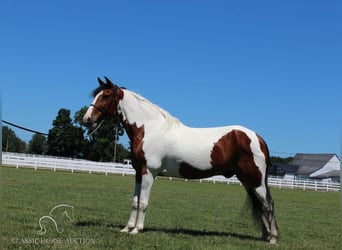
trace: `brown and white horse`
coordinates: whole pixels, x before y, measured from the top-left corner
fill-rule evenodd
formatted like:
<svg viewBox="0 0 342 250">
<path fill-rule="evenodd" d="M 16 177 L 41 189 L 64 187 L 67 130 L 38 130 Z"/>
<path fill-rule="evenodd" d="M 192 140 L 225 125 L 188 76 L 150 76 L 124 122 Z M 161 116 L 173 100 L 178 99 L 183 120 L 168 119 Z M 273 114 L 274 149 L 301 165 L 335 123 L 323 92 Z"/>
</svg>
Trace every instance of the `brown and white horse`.
<svg viewBox="0 0 342 250">
<path fill-rule="evenodd" d="M 267 169 L 269 165 L 269 154 L 267 146 L 263 139 L 253 131 L 241 126 L 230 126 L 210 128 L 193 128 L 185 126 L 178 120 L 165 111 L 134 92 L 118 87 L 105 77 L 106 82 L 98 78 L 100 86 L 93 92 L 94 100 L 84 116 L 84 122 L 91 132 L 98 127 L 102 120 L 117 113 L 124 127 L 131 142 L 132 163 L 136 173 L 136 181 L 131 214 L 127 224 L 121 231 L 135 234 L 144 229 L 145 212 L 148 205 L 151 190 L 155 177 L 161 174 L 165 176 L 193 179 L 205 178 L 216 175 L 222 175 L 228 178 L 234 175 L 241 181 L 252 201 L 254 214 L 262 225 L 263 239 L 272 243 L 276 243 L 278 239 L 278 229 L 274 213 L 274 204 L 267 183 Z"/>
</svg>

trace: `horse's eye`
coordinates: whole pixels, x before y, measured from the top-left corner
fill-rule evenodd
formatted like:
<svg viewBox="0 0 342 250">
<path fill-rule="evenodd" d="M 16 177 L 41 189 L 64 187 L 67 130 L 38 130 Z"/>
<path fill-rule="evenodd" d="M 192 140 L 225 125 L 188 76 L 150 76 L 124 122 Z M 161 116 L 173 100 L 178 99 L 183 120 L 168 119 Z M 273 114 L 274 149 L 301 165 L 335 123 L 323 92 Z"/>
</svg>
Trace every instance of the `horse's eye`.
<svg viewBox="0 0 342 250">
<path fill-rule="evenodd" d="M 102 98 L 103 100 L 107 100 L 109 97 L 109 95 L 103 95 Z"/>
</svg>

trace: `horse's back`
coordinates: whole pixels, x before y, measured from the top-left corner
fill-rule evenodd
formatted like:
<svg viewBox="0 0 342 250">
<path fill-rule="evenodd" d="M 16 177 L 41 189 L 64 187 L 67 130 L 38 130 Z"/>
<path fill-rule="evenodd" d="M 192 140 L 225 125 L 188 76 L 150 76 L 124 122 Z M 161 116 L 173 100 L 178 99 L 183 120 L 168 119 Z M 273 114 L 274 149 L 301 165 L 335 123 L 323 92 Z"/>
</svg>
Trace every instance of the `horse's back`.
<svg viewBox="0 0 342 250">
<path fill-rule="evenodd" d="M 256 154 L 262 158 L 258 137 L 256 133 L 249 129 L 242 126 L 230 126 L 207 128 L 193 128 L 185 126 L 179 126 L 179 127 L 169 131 L 157 142 L 155 149 L 150 155 L 154 155 L 155 159 L 160 158 L 161 166 L 160 171 L 169 176 L 184 177 L 178 172 L 182 165 L 201 171 L 209 171 L 215 167 L 230 161 L 230 159 L 235 157 L 238 152 L 251 150 L 251 154 Z M 214 170 L 213 174 L 217 173 Z"/>
</svg>

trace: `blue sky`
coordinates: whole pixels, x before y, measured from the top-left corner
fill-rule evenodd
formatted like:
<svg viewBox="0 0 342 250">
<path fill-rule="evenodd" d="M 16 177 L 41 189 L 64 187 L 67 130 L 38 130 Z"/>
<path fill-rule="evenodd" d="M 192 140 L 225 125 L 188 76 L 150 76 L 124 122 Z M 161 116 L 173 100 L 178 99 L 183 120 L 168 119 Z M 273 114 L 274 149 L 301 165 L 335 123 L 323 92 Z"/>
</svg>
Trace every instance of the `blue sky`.
<svg viewBox="0 0 342 250">
<path fill-rule="evenodd" d="M 2 115 L 5 120 L 43 132 L 48 132 L 60 108 L 70 109 L 73 114 L 82 107 L 91 103 L 90 93 L 97 86 L 97 76 L 107 76 L 113 81 L 144 96 L 168 111 L 187 125 L 197 127 L 206 127 L 239 124 L 257 131 L 268 143 L 272 155 L 290 156 L 296 153 L 335 153 L 340 155 L 341 132 L 341 99 L 342 79 L 341 2 L 336 0 L 284 1 L 176 1 L 75 1 L 58 0 L 54 1 L 18 1 L 2 0 L 0 10 L 1 18 L 0 22 L 1 42 L 0 78 L 2 89 Z M 14 129 L 19 137 L 27 141 L 31 140 L 32 134 Z"/>
</svg>

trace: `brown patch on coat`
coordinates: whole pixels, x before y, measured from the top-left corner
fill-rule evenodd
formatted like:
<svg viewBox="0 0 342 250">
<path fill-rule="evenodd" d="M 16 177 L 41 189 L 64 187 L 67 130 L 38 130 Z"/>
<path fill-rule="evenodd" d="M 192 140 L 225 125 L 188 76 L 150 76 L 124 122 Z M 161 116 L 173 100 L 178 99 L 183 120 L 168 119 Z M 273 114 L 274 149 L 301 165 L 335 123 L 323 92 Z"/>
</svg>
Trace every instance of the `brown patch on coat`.
<svg viewBox="0 0 342 250">
<path fill-rule="evenodd" d="M 261 185 L 261 173 L 255 163 L 253 158 L 253 154 L 250 147 L 251 140 L 243 131 L 237 130 L 233 130 L 220 138 L 213 146 L 211 154 L 211 162 L 212 168 L 205 170 L 201 170 L 184 162 L 180 164 L 179 172 L 184 178 L 191 179 L 205 178 L 216 175 L 222 175 L 228 178 L 235 174 L 241 182 L 250 186 L 257 187 Z"/>
<path fill-rule="evenodd" d="M 145 133 L 143 124 L 140 128 L 135 124 L 137 123 L 130 124 L 126 121 L 122 121 L 122 116 L 120 116 L 120 120 L 121 120 L 123 124 L 127 134 L 131 142 L 131 148 L 132 164 L 134 168 L 136 171 L 136 181 L 141 184 L 141 179 L 142 175 L 147 174 L 147 168 L 145 154 L 143 150 L 143 141 Z"/>
<path fill-rule="evenodd" d="M 124 94 L 123 90 L 115 85 L 109 85 L 101 91 L 103 91 L 103 93 L 102 94 L 93 106 L 94 106 L 94 108 L 93 112 L 99 117 L 97 122 L 99 122 L 105 118 L 111 116 L 113 116 L 117 111 L 118 104 L 121 99 L 123 99 Z"/>
<path fill-rule="evenodd" d="M 179 172 L 182 177 L 188 179 L 198 179 L 207 178 L 212 176 L 221 174 L 218 168 L 212 168 L 205 170 L 201 170 L 196 168 L 185 162 L 181 162 L 179 166 Z"/>
<path fill-rule="evenodd" d="M 117 86 L 115 90 L 114 88 L 115 96 L 114 104 L 110 107 L 109 112 L 113 114 L 117 112 L 117 108 L 120 101 L 121 100 L 123 99 L 124 95 L 124 93 L 122 89 L 118 87 Z"/>
<path fill-rule="evenodd" d="M 214 145 L 211 155 L 212 162 L 211 163 L 214 168 L 218 166 L 225 169 L 225 171 L 233 172 L 241 182 L 250 186 L 257 187 L 261 185 L 262 175 L 255 163 L 253 153 L 250 147 L 251 140 L 246 133 L 240 130 L 234 130 L 220 138 Z"/>
</svg>

